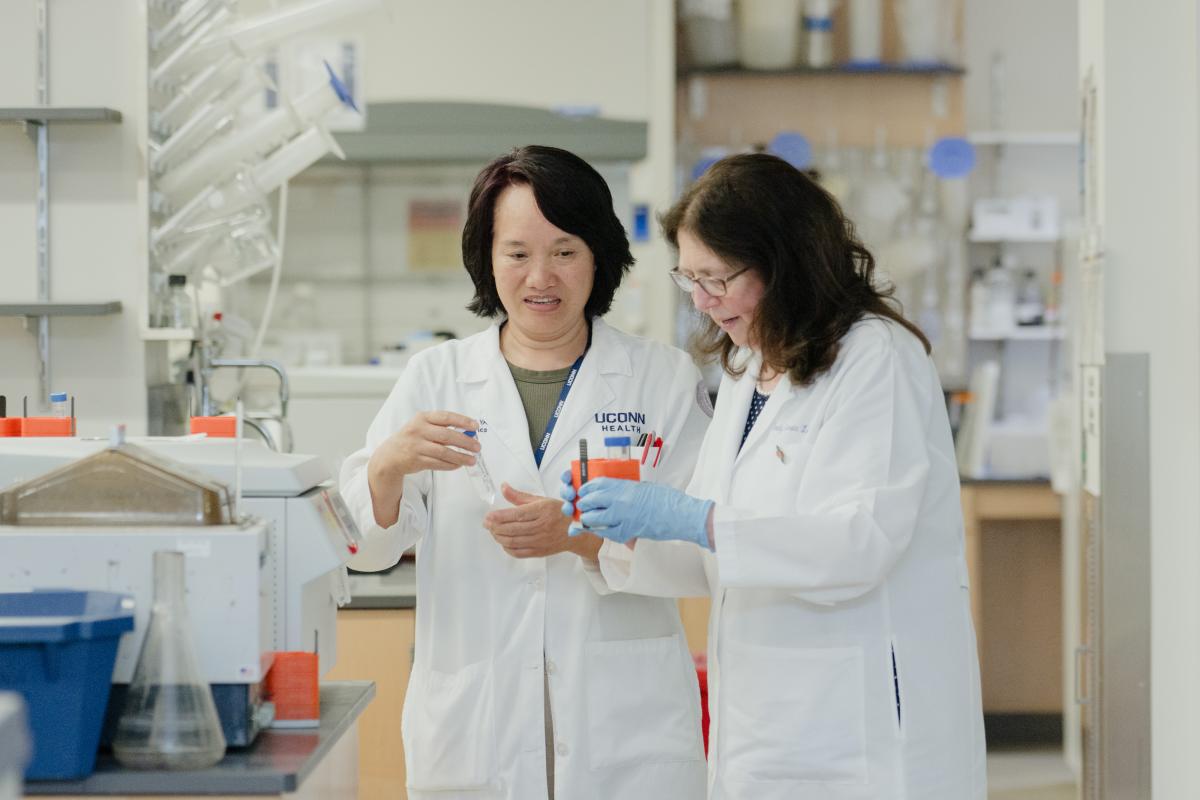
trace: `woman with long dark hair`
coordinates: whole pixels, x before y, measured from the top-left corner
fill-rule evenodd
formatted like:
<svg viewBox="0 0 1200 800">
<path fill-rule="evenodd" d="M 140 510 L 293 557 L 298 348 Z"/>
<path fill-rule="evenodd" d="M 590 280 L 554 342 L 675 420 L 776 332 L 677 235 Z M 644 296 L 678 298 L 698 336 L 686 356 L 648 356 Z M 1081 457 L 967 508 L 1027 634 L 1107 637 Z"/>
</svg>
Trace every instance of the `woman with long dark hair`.
<svg viewBox="0 0 1200 800">
<path fill-rule="evenodd" d="M 985 755 L 977 655 L 969 602 L 958 479 L 949 422 L 928 342 L 874 280 L 874 261 L 831 196 L 787 163 L 768 155 L 740 155 L 716 163 L 662 218 L 663 229 L 680 256 L 672 276 L 707 320 L 699 349 L 720 358 L 726 374 L 688 491 L 602 477 L 562 494 L 578 504 L 585 529 L 611 540 L 601 549 L 600 567 L 611 589 L 652 595 L 712 595 L 709 665 L 711 719 L 709 797 L 804 800 L 985 800 Z"/>
</svg>

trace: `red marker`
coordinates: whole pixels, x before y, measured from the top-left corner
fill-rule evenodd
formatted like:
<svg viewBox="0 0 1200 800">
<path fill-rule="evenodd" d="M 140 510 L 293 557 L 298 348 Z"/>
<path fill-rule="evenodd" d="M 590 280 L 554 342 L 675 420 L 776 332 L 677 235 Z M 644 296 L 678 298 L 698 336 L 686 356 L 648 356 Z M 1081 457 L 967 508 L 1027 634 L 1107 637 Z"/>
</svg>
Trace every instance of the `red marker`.
<svg viewBox="0 0 1200 800">
<path fill-rule="evenodd" d="M 660 459 L 663 446 L 664 443 L 662 438 L 658 437 L 655 441 L 656 455 L 653 463 L 653 467 L 656 468 Z"/>
</svg>

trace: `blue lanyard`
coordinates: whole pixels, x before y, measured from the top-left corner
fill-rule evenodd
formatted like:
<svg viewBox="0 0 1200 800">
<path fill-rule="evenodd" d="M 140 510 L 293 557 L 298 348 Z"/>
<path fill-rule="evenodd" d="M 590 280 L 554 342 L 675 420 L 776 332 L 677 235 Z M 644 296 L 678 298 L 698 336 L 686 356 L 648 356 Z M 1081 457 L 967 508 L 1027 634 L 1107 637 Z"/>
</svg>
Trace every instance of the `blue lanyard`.
<svg viewBox="0 0 1200 800">
<path fill-rule="evenodd" d="M 549 420 L 539 445 L 534 454 L 536 464 L 539 469 L 549 444 L 551 436 L 563 409 L 569 393 L 577 376 L 587 352 L 590 348 L 592 340 L 592 330 L 589 323 L 589 329 L 587 345 L 583 354 L 581 354 L 573 364 L 562 389 L 556 406 Z"/>
</svg>

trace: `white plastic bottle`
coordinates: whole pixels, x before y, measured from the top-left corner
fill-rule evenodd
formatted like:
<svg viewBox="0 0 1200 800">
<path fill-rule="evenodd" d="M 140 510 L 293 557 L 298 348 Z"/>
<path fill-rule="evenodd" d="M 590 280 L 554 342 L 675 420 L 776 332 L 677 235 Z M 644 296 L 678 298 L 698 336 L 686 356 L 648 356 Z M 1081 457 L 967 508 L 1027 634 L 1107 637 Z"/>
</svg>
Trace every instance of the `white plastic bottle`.
<svg viewBox="0 0 1200 800">
<path fill-rule="evenodd" d="M 494 502 L 496 494 L 495 485 L 486 466 L 482 451 L 470 454 L 475 458 L 475 465 L 464 467 L 477 493 L 489 506 Z M 478 440 L 476 431 L 463 431 L 464 435 Z"/>
<path fill-rule="evenodd" d="M 850 64 L 861 67 L 877 65 L 882 61 L 883 25 L 882 0 L 848 0 L 848 11 Z"/>
<path fill-rule="evenodd" d="M 833 64 L 833 13 L 835 0 L 805 0 L 803 19 L 805 56 L 806 65 L 813 68 L 826 68 Z"/>
</svg>

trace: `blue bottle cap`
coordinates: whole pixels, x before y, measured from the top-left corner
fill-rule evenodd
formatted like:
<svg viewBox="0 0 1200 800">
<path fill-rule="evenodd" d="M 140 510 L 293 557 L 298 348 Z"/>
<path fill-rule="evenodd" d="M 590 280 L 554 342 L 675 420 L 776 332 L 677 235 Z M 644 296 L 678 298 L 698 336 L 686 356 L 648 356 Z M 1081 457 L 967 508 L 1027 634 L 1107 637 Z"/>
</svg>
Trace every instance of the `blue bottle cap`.
<svg viewBox="0 0 1200 800">
<path fill-rule="evenodd" d="M 767 149 L 769 153 L 786 161 L 798 170 L 803 170 L 809 167 L 812 161 L 812 148 L 807 138 L 798 132 L 790 131 L 784 131 L 775 135 L 769 143 Z"/>
<path fill-rule="evenodd" d="M 604 441 L 605 447 L 618 446 L 629 446 L 631 441 L 630 436 L 615 436 L 611 437 L 605 437 Z"/>
<path fill-rule="evenodd" d="M 939 178 L 958 178 L 966 176 L 973 170 L 975 163 L 975 153 L 974 148 L 966 139 L 959 137 L 943 137 L 933 144 L 929 151 L 928 156 L 930 168 Z"/>
<path fill-rule="evenodd" d="M 66 402 L 68 398 L 67 392 L 56 392 L 50 394 L 50 400 L 52 403 L 57 402 Z"/>
</svg>

